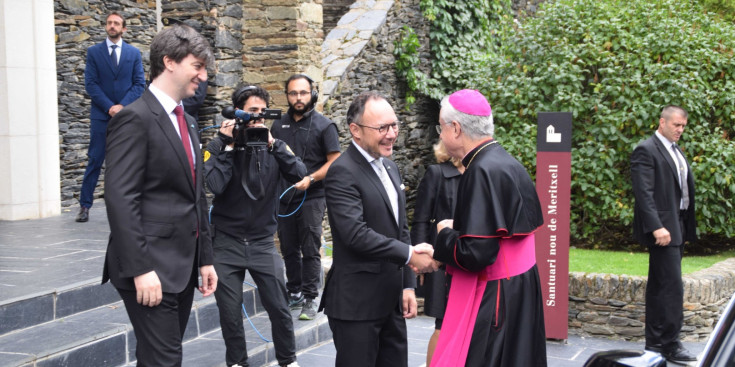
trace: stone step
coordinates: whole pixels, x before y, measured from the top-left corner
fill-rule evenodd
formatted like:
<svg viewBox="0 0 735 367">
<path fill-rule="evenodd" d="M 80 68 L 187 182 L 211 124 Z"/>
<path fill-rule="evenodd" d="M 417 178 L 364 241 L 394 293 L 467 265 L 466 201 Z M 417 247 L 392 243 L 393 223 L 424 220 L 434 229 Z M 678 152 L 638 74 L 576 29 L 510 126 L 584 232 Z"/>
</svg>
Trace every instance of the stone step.
<svg viewBox="0 0 735 367">
<path fill-rule="evenodd" d="M 108 304 L 120 301 L 119 295 L 111 284 L 100 285 L 98 279 L 75 284 L 60 288 L 17 297 L 0 302 L 0 335 L 64 318 L 77 313 L 87 311 Z"/>
<path fill-rule="evenodd" d="M 107 297 L 108 291 L 99 286 L 91 286 L 71 293 L 61 292 L 57 295 L 62 299 L 69 297 L 76 300 L 63 301 L 58 303 L 69 302 L 70 307 L 50 308 L 48 301 L 38 301 L 48 299 L 49 295 L 36 296 L 14 302 L 12 307 L 6 307 L 4 318 L 9 319 L 15 316 L 24 321 L 15 323 L 13 330 L 0 335 L 0 366 L 121 366 L 135 359 L 135 337 L 123 305 L 113 287 L 112 289 L 118 301 L 62 317 L 73 309 L 87 308 L 92 300 L 85 304 L 81 298 Z M 203 344 L 208 340 L 215 340 L 224 347 L 219 330 L 219 316 L 214 297 L 202 298 L 197 291 L 184 340 L 189 341 L 201 338 Z M 249 315 L 253 315 L 254 322 L 267 322 L 257 291 L 246 283 L 244 287 L 244 306 Z M 40 318 L 34 318 L 29 315 L 35 312 L 57 315 L 51 321 L 39 323 Z M 270 326 L 267 325 L 264 335 L 270 335 Z M 16 326 L 23 324 L 32 326 L 20 329 Z M 218 357 L 224 361 L 224 351 Z M 253 328 L 246 322 L 246 330 Z"/>
<path fill-rule="evenodd" d="M 183 350 L 184 358 L 182 367 L 225 367 L 225 348 L 220 329 L 216 330 L 184 343 Z M 272 342 L 266 342 L 262 337 L 272 341 L 270 323 L 266 312 L 262 312 L 251 317 L 253 324 L 262 336 L 257 333 L 247 320 L 245 320 L 246 342 L 248 353 L 248 362 L 251 367 L 277 365 L 274 346 Z M 327 343 L 332 340 L 332 335 L 328 325 L 327 317 L 320 313 L 315 320 L 306 321 L 298 320 L 299 310 L 295 310 L 291 312 L 294 320 L 294 328 L 297 354 L 302 351 Z M 131 367 L 136 364 L 130 363 Z"/>
<path fill-rule="evenodd" d="M 124 307 L 115 289 L 110 284 L 100 285 L 95 282 L 28 296 L 22 299 L 9 300 L 0 306 L 0 367 L 35 366 L 135 366 L 135 337 Z M 195 292 L 195 298 L 184 339 L 184 365 L 192 367 L 209 366 L 224 366 L 225 347 L 222 339 L 219 322 L 219 313 L 213 296 L 202 298 L 199 292 Z M 271 338 L 270 322 L 260 301 L 258 291 L 252 286 L 254 282 L 248 275 L 243 291 L 244 305 L 247 313 L 251 318 L 252 324 L 245 318 L 245 330 L 251 366 L 260 366 L 275 363 L 275 351 L 272 342 L 267 342 L 259 336 L 258 331 L 266 340 Z M 299 310 L 293 310 L 297 352 L 331 340 L 331 333 L 325 316 L 320 313 L 317 319 L 310 321 L 298 320 Z"/>
</svg>

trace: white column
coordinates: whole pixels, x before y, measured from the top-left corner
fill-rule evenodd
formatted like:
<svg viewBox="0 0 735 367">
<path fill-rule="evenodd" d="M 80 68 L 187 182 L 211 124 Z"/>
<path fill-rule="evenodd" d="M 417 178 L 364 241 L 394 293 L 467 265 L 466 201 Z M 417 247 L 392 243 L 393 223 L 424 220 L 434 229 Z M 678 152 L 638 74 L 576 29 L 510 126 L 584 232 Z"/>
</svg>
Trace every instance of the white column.
<svg viewBox="0 0 735 367">
<path fill-rule="evenodd" d="M 60 171 L 56 65 L 55 55 L 54 0 L 0 0 L 0 220 L 15 220 L 47 217 L 60 214 Z"/>
</svg>

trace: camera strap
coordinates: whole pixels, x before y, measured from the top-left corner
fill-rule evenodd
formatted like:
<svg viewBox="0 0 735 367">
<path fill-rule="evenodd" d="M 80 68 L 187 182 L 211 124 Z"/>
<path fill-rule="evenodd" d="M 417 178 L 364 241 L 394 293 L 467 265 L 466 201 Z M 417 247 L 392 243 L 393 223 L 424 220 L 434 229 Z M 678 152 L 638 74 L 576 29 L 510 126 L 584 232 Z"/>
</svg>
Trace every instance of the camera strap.
<svg viewBox="0 0 735 367">
<path fill-rule="evenodd" d="M 260 148 L 250 148 L 246 155 L 241 172 L 241 184 L 249 198 L 255 201 L 263 199 L 264 195 L 264 188 L 261 173 L 261 155 L 265 154 L 264 150 Z"/>
</svg>

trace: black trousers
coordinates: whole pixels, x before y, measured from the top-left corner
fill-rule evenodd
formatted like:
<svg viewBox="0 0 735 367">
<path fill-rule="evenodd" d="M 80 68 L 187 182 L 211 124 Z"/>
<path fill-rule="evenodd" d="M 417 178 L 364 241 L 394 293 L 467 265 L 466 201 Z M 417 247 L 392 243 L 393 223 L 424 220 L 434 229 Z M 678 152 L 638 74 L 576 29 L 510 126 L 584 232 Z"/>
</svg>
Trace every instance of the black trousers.
<svg viewBox="0 0 735 367">
<path fill-rule="evenodd" d="M 332 331 L 336 352 L 337 350 L 335 367 L 407 367 L 407 336 L 406 323 L 397 306 L 389 315 L 382 319 L 361 321 L 340 320 L 328 316 L 329 326 Z"/>
<path fill-rule="evenodd" d="M 136 291 L 117 289 L 124 303 L 137 340 L 136 355 L 138 367 L 182 366 L 182 341 L 190 313 L 194 294 L 195 282 L 193 281 L 180 293 L 163 293 L 162 301 L 158 306 L 150 307 L 138 304 L 136 298 Z"/>
<path fill-rule="evenodd" d="M 322 223 L 326 206 L 325 198 L 306 199 L 302 207 L 294 214 L 288 217 L 279 217 L 278 229 L 281 251 L 286 266 L 287 282 L 286 286 L 289 292 L 294 293 L 303 292 L 305 298 L 318 298 L 319 278 L 321 267 L 321 259 L 319 251 L 321 246 Z M 293 212 L 299 205 L 301 201 L 287 205 L 281 205 L 279 214 L 287 214 Z"/>
<path fill-rule="evenodd" d="M 249 271 L 256 284 L 261 301 L 268 314 L 271 324 L 271 331 L 277 359 L 280 364 L 288 364 L 296 360 L 293 321 L 288 304 L 283 274 L 284 274 L 283 262 L 276 250 L 272 236 L 258 242 L 243 241 L 230 236 L 218 230 L 213 240 L 213 247 L 215 262 L 214 266 L 219 279 L 215 296 L 219 311 L 221 328 L 226 347 L 226 362 L 228 366 L 235 364 L 247 366 L 247 351 L 242 311 L 243 293 L 243 283 L 246 270 Z"/>
<path fill-rule="evenodd" d="M 683 286 L 681 268 L 681 263 L 684 250 L 684 244 L 676 245 L 670 244 L 666 246 L 649 246 L 649 267 L 646 291 L 646 304 L 645 339 L 648 346 L 659 344 L 666 350 L 671 350 L 676 348 L 680 345 L 679 336 L 683 321 Z M 682 217 L 680 221 L 681 228 L 685 228 Z"/>
</svg>

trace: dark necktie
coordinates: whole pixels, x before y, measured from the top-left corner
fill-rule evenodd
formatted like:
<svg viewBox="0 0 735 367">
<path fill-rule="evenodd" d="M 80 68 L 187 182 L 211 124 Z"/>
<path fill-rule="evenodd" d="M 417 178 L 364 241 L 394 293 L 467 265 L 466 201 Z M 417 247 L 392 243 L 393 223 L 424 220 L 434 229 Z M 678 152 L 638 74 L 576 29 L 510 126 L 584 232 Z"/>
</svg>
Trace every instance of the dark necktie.
<svg viewBox="0 0 735 367">
<path fill-rule="evenodd" d="M 677 158 L 679 165 L 678 164 L 680 186 L 682 194 L 682 205 L 684 209 L 688 208 L 689 204 L 688 186 L 686 176 L 687 170 L 687 166 L 682 154 L 678 148 L 678 147 L 675 143 L 671 146 L 674 151 L 674 154 Z"/>
<path fill-rule="evenodd" d="M 118 46 L 116 45 L 112 45 L 110 46 L 112 50 L 110 54 L 111 60 L 112 65 L 116 68 L 117 68 L 118 64 L 117 56 L 115 51 Z"/>
<path fill-rule="evenodd" d="M 187 156 L 189 162 L 192 178 L 195 183 L 195 173 L 193 157 L 188 130 L 187 124 L 184 117 L 184 113 L 183 108 L 179 105 L 174 108 L 174 114 L 176 115 L 179 127 L 180 135 L 182 140 L 183 146 Z"/>
</svg>

